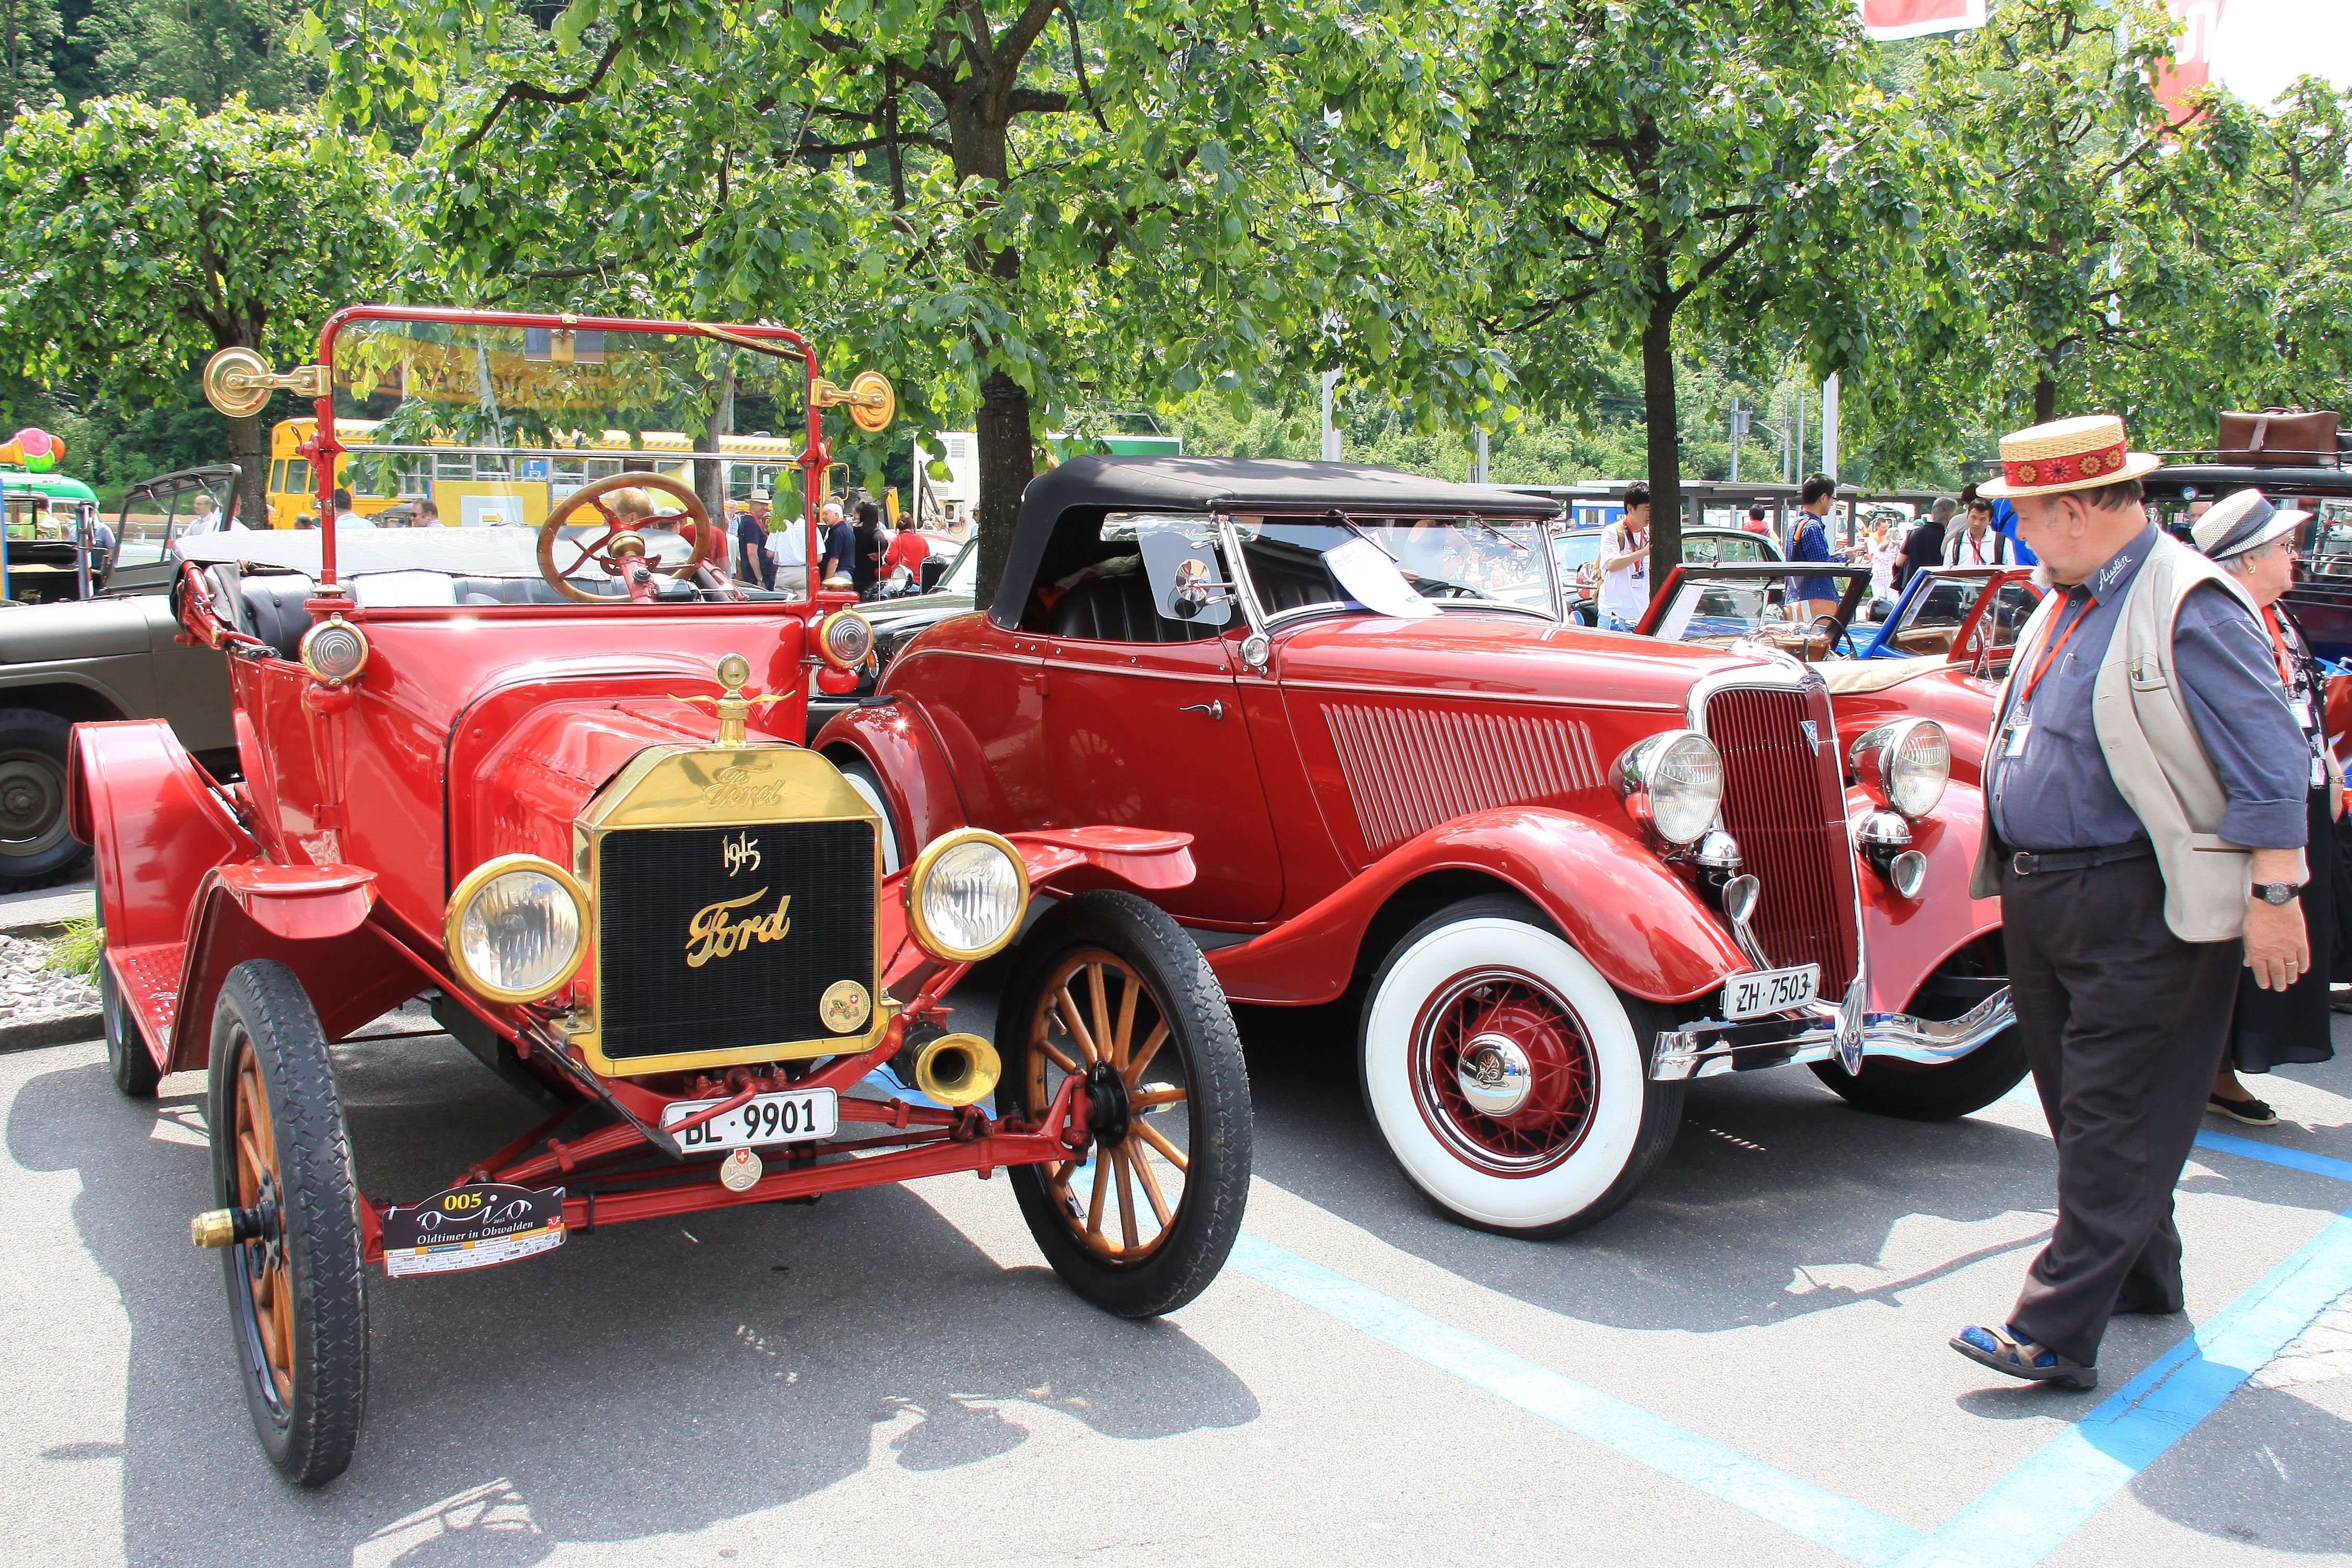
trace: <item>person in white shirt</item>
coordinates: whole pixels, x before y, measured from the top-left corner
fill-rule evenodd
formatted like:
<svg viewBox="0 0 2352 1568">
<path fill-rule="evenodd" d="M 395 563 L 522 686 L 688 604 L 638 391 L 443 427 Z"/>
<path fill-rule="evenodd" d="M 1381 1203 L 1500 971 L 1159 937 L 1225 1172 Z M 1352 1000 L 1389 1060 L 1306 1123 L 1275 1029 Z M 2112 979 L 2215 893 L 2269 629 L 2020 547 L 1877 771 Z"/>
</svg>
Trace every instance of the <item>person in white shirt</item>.
<svg viewBox="0 0 2352 1568">
<path fill-rule="evenodd" d="M 1634 484 L 1626 492 L 1622 518 L 1607 528 L 1594 568 L 1599 575 L 1598 611 L 1600 626 L 1613 630 L 1632 630 L 1646 611 L 1651 596 L 1649 571 L 1651 494 L 1644 484 Z"/>
<path fill-rule="evenodd" d="M 2017 562 L 2011 539 L 1992 527 L 1992 502 L 1987 498 L 1972 499 L 1968 509 L 1965 527 L 1948 530 L 1943 551 L 1943 562 L 1948 565 L 1972 566 L 2012 565 Z"/>
<path fill-rule="evenodd" d="M 333 492 L 332 500 L 337 511 L 332 525 L 338 528 L 373 528 L 377 526 L 373 520 L 355 513 L 352 508 L 351 495 L 347 488 L 339 487 Z"/>
</svg>

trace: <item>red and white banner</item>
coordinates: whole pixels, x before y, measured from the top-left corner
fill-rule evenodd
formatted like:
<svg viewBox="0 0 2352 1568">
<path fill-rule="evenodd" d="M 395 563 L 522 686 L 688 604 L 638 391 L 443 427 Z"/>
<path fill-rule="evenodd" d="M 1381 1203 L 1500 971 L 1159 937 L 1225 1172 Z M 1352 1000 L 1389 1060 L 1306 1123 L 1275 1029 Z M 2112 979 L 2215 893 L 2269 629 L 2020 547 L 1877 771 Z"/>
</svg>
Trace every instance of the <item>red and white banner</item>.
<svg viewBox="0 0 2352 1568">
<path fill-rule="evenodd" d="M 2159 73 L 2157 89 L 2158 98 L 2177 119 L 2183 111 L 2183 104 L 2189 95 L 2211 81 L 2214 38 L 2220 28 L 2226 0 L 2171 0 L 2170 5 L 2176 26 L 2173 67 Z"/>
<path fill-rule="evenodd" d="M 1864 34 L 1877 39 L 1898 39 L 1981 26 L 1986 21 L 1986 0 L 1859 0 Z"/>
</svg>

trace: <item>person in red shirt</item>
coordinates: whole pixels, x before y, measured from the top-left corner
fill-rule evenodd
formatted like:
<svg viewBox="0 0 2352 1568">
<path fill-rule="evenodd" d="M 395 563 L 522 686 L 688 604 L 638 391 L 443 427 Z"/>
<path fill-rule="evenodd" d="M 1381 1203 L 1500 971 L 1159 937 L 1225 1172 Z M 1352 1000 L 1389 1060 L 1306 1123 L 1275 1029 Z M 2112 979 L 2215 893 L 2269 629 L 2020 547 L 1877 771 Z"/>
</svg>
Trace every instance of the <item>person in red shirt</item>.
<svg viewBox="0 0 2352 1568">
<path fill-rule="evenodd" d="M 880 575 L 887 582 L 898 568 L 903 567 L 908 571 L 911 580 L 919 584 L 922 565 L 930 554 L 929 541 L 911 528 L 899 531 L 894 536 L 883 559 Z"/>
</svg>

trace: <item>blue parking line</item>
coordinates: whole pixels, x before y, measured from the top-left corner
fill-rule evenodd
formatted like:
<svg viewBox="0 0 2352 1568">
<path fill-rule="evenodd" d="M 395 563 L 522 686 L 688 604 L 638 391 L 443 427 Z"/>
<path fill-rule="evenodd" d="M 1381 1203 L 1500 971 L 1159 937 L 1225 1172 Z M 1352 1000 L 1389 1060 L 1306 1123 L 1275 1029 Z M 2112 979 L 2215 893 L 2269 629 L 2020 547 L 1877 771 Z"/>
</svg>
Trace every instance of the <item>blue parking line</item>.
<svg viewBox="0 0 2352 1568">
<path fill-rule="evenodd" d="M 1230 1260 L 1249 1276 L 1390 1346 L 1542 1418 L 1870 1568 L 2031 1568 L 2056 1551 L 2133 1479 L 2193 1429 L 2352 1286 L 2352 1210 L 2347 1210 L 2250 1289 L 2074 1424 L 2044 1444 L 1930 1535 L 1496 1345 L 1245 1231 Z M 2226 1134 L 2200 1134 L 2198 1146 L 2352 1183 L 2352 1163 Z"/>
<path fill-rule="evenodd" d="M 1253 1278 L 1387 1344 L 1538 1416 L 1871 1568 L 1891 1568 L 1926 1541 L 1921 1532 L 1815 1484 L 1797 1478 L 1477 1337 L 1245 1231 L 1234 1246 L 1230 1261 Z"/>
</svg>

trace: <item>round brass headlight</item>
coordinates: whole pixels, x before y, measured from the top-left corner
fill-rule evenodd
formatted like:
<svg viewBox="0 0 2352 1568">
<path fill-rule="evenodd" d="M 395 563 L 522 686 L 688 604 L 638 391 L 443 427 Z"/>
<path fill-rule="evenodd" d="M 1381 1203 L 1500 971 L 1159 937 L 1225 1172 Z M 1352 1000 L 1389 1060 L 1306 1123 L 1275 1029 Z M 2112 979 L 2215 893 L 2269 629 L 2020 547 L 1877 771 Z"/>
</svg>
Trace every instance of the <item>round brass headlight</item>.
<svg viewBox="0 0 2352 1568">
<path fill-rule="evenodd" d="M 826 618 L 818 628 L 817 642 L 819 655 L 836 669 L 852 670 L 862 664 L 874 650 L 875 636 L 872 625 L 856 611 L 843 610 Z"/>
<path fill-rule="evenodd" d="M 368 663 L 371 648 L 362 632 L 336 614 L 305 631 L 298 645 L 299 662 L 315 680 L 331 686 L 341 685 L 360 674 Z"/>
<path fill-rule="evenodd" d="M 1003 949 L 1019 930 L 1031 894 L 1024 865 L 1016 848 L 997 833 L 969 827 L 952 831 L 933 841 L 917 858 L 905 883 L 908 915 L 918 943 L 932 956 L 956 962 L 978 962 Z"/>
<path fill-rule="evenodd" d="M 589 901 L 579 883 L 562 867 L 539 856 L 518 853 L 497 857 L 475 868 L 458 883 L 446 909 L 444 935 L 446 952 L 458 979 L 478 996 L 496 1002 L 524 1003 L 541 999 L 566 984 L 578 967 L 586 947 Z"/>
</svg>

